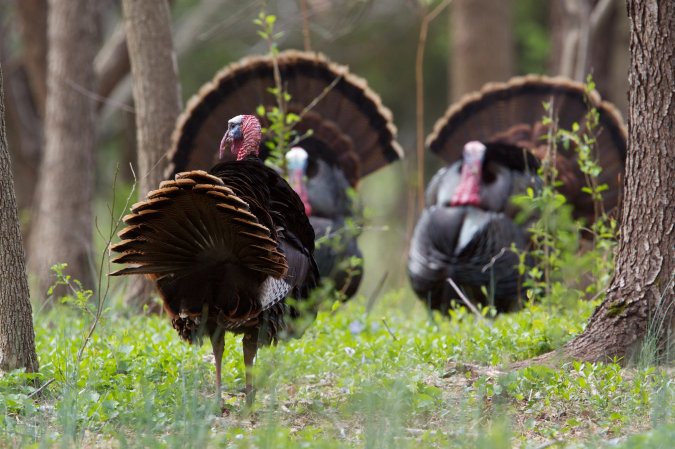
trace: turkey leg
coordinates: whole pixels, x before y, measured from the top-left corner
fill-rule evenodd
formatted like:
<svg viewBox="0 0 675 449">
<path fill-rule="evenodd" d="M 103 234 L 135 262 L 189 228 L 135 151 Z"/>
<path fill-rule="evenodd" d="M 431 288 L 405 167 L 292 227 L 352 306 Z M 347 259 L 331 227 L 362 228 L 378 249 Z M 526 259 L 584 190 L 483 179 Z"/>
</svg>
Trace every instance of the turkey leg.
<svg viewBox="0 0 675 449">
<path fill-rule="evenodd" d="M 219 402 L 222 406 L 221 383 L 221 374 L 222 358 L 224 350 L 224 329 L 219 326 L 210 335 L 213 352 L 215 360 L 216 380 L 216 394 Z"/>
<path fill-rule="evenodd" d="M 258 345 L 257 343 L 258 337 L 257 329 L 252 332 L 246 333 L 242 339 L 245 368 L 245 379 L 246 383 L 245 388 L 246 398 L 246 402 L 248 406 L 252 405 L 255 396 L 255 392 L 253 386 L 253 375 L 252 371 L 253 365 L 257 353 Z"/>
</svg>

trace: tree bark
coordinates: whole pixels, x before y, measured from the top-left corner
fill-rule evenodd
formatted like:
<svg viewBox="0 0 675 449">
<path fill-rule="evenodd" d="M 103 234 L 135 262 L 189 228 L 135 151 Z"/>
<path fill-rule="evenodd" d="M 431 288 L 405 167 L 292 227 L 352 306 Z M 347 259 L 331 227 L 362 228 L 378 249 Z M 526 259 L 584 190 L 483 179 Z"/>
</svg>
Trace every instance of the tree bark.
<svg viewBox="0 0 675 449">
<path fill-rule="evenodd" d="M 38 372 L 38 360 L 35 348 L 35 339 L 32 318 L 32 313 L 25 267 L 25 257 L 17 212 L 17 207 L 13 184 L 13 180 L 5 132 L 5 116 L 2 71 L 0 67 L 0 308 L 3 312 L 0 316 L 0 371 L 6 371 L 24 367 L 27 372 Z"/>
<path fill-rule="evenodd" d="M 50 266 L 56 263 L 66 262 L 69 266 L 67 273 L 89 287 L 93 278 L 89 263 L 92 244 L 92 214 L 95 130 L 95 102 L 91 93 L 96 91 L 93 62 L 97 49 L 98 2 L 89 0 L 50 0 L 48 27 L 49 44 L 45 130 L 45 148 L 34 205 L 35 218 L 30 240 L 29 266 L 37 278 L 36 296 L 40 297 L 54 281 L 50 273 Z"/>
<path fill-rule="evenodd" d="M 675 289 L 673 282 L 675 271 L 675 209 L 672 202 L 675 197 L 675 35 L 675 3 L 669 0 L 627 0 L 631 27 L 630 118 L 629 146 L 620 240 L 615 273 L 604 301 L 592 315 L 584 332 L 557 352 L 512 365 L 516 367 L 531 363 L 547 363 L 560 358 L 590 361 L 608 361 L 616 357 L 626 363 L 635 358 L 644 348 L 662 353 L 672 341 L 673 320 L 675 316 Z"/>
<path fill-rule="evenodd" d="M 170 145 L 171 135 L 182 106 L 176 59 L 171 32 L 171 19 L 168 1 L 150 2 L 143 0 L 123 0 L 122 4 L 126 27 L 128 48 L 133 80 L 133 94 L 136 113 L 139 195 L 143 199 L 149 190 L 156 189 L 163 178 L 167 162 L 165 155 Z M 146 304 L 154 288 L 145 278 L 137 277 L 131 281 L 126 297 L 127 303 Z"/>
<path fill-rule="evenodd" d="M 454 0 L 451 6 L 452 61 L 451 70 L 452 98 L 457 99 L 462 95 L 479 89 L 486 83 L 492 81 L 504 81 L 514 75 L 514 55 L 515 49 L 513 33 L 513 9 L 511 0 Z"/>
</svg>

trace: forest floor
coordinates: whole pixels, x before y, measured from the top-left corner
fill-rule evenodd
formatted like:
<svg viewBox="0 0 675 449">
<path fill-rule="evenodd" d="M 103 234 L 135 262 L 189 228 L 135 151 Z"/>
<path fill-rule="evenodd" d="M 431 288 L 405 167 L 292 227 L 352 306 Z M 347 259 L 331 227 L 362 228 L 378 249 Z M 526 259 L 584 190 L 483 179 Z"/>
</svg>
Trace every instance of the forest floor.
<svg viewBox="0 0 675 449">
<path fill-rule="evenodd" d="M 228 334 L 223 365 L 224 413 L 215 399 L 213 357 L 208 343 L 194 347 L 181 342 L 165 316 L 131 315 L 119 304 L 105 310 L 79 361 L 77 355 L 93 318 L 72 305 L 60 305 L 47 312 L 36 312 L 35 325 L 40 374 L 31 376 L 18 372 L 0 377 L 0 447 L 226 448 L 439 448 L 671 448 L 675 439 L 675 385 L 672 367 L 656 367 L 642 361 L 623 369 L 617 364 L 568 363 L 554 369 L 537 366 L 509 372 L 507 362 L 524 359 L 555 349 L 581 331 L 595 304 L 586 302 L 561 305 L 530 305 L 522 311 L 489 319 L 479 318 L 461 309 L 451 312 L 451 319 L 428 313 L 408 290 L 385 293 L 367 313 L 364 297 L 327 306 L 303 337 L 260 350 L 255 371 L 258 391 L 253 409 L 246 408 L 243 393 L 243 363 L 239 338 Z M 49 383 L 38 395 L 35 390 Z"/>
</svg>

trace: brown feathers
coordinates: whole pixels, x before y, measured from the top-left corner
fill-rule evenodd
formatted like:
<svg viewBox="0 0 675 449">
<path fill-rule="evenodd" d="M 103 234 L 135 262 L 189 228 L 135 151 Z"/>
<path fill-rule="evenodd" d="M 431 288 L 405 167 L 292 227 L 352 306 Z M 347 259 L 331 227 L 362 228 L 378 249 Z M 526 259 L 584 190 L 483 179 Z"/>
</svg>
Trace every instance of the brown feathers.
<svg viewBox="0 0 675 449">
<path fill-rule="evenodd" d="M 118 233 L 122 241 L 110 249 L 121 254 L 112 262 L 133 264 L 111 274 L 157 274 L 179 273 L 183 270 L 190 270 L 197 264 L 234 262 L 277 278 L 284 277 L 288 269 L 284 255 L 279 250 L 270 230 L 259 223 L 246 202 L 235 195 L 232 190 L 224 185 L 222 180 L 203 171 L 197 170 L 176 175 L 175 181 L 164 181 L 158 190 L 148 193 L 148 200 L 135 204 L 132 208 L 132 213 L 123 218 L 128 227 Z"/>
<path fill-rule="evenodd" d="M 547 138 L 551 128 L 542 124 L 542 118 L 550 113 L 558 129 L 571 130 L 574 122 L 578 123 L 582 131 L 586 125 L 586 115 L 590 108 L 597 108 L 599 115 L 599 126 L 592 131 L 596 139 L 595 156 L 603 170 L 599 178 L 600 183 L 606 183 L 610 189 L 604 193 L 604 207 L 608 211 L 618 205 L 626 154 L 627 133 L 619 112 L 613 105 L 601 99 L 597 92 L 586 93 L 583 84 L 560 77 L 553 78 L 533 75 L 510 79 L 507 83 L 489 83 L 478 92 L 467 94 L 449 108 L 443 117 L 437 121 L 432 132 L 427 139 L 428 147 L 446 161 L 452 162 L 460 158 L 463 145 L 472 140 L 513 144 L 528 149 L 541 160 L 546 154 Z M 561 191 L 575 207 L 575 214 L 593 220 L 593 205 L 590 196 L 580 191 L 586 183 L 576 163 L 576 155 L 573 148 L 566 150 L 558 144 L 556 164 L 563 184 Z M 550 104 L 550 112 L 544 109 L 545 102 Z"/>
<path fill-rule="evenodd" d="M 278 54 L 278 63 L 283 85 L 291 97 L 287 111 L 302 115 L 302 121 L 295 126 L 300 133 L 313 129 L 313 137 L 334 154 L 331 158 L 339 163 L 350 183 L 355 186 L 358 179 L 401 157 L 403 153 L 395 138 L 396 131 L 389 109 L 383 106 L 378 95 L 369 88 L 365 80 L 349 72 L 348 68 L 331 62 L 321 54 L 289 50 Z M 277 104 L 269 90 L 274 84 L 272 59 L 266 55 L 246 58 L 223 69 L 190 100 L 185 111 L 179 118 L 173 137 L 173 144 L 169 154 L 170 161 L 169 176 L 178 171 L 213 165 L 223 130 L 223 119 L 239 114 L 252 114 L 260 105 L 269 108 Z"/>
</svg>

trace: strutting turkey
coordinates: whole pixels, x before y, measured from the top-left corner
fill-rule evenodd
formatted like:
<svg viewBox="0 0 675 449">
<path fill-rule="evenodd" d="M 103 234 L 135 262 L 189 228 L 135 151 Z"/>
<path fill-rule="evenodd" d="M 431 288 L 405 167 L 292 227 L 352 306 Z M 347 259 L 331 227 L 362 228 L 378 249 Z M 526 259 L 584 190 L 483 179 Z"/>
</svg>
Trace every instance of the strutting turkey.
<svg viewBox="0 0 675 449">
<path fill-rule="evenodd" d="M 602 170 L 598 183 L 606 183 L 610 189 L 603 193 L 604 209 L 610 210 L 618 206 L 621 179 L 626 153 L 626 131 L 620 115 L 614 106 L 602 100 L 596 92 L 586 93 L 583 84 L 560 78 L 530 75 L 513 79 L 505 83 L 489 83 L 479 92 L 466 95 L 447 110 L 427 139 L 427 147 L 452 165 L 441 169 L 431 180 L 426 192 L 426 206 L 414 230 L 408 261 L 408 271 L 413 290 L 431 308 L 446 312 L 452 301 L 460 298 L 446 279 L 451 278 L 474 301 L 486 304 L 492 302 L 499 312 L 508 311 L 518 306 L 520 282 L 516 267 L 518 256 L 510 250 L 512 244 L 521 251 L 529 241 L 525 225 L 517 225 L 513 219 L 518 210 L 509 202 L 512 195 L 542 185 L 535 171 L 547 153 L 548 136 L 551 127 L 542 123 L 542 116 L 550 114 L 558 129 L 572 129 L 572 122 L 578 122 L 581 130 L 586 129 L 587 112 L 592 107 L 599 112 L 599 126 L 592 130 L 596 139 L 595 156 Z M 591 223 L 595 218 L 593 200 L 580 189 L 587 184 L 577 164 L 574 148 L 565 149 L 559 146 L 554 160 L 562 185 L 559 189 L 573 207 L 575 216 Z M 546 102 L 551 106 L 547 113 L 542 105 Z M 488 292 L 487 299 L 482 290 L 483 286 Z"/>
<path fill-rule="evenodd" d="M 337 289 L 349 297 L 356 292 L 362 277 L 361 270 L 348 269 L 346 261 L 352 256 L 362 257 L 356 239 L 360 230 L 343 225 L 355 217 L 356 208 L 347 192 L 351 188 L 356 188 L 361 178 L 400 158 L 403 152 L 395 139 L 396 131 L 390 111 L 383 106 L 379 97 L 364 80 L 351 73 L 347 67 L 336 64 L 316 53 L 287 50 L 278 54 L 276 59 L 282 84 L 288 94 L 287 111 L 300 115 L 301 119 L 294 128 L 298 135 L 305 135 L 311 129 L 311 134 L 298 143 L 308 154 L 304 182 L 306 189 L 305 202 L 317 239 L 315 258 L 322 276 L 332 278 Z M 234 115 L 238 111 L 255 111 L 260 105 L 268 110 L 278 104 L 270 88 L 275 87 L 273 59 L 267 55 L 246 58 L 223 69 L 191 98 L 174 131 L 172 148 L 169 153 L 170 175 L 189 169 L 207 165 L 215 156 L 207 150 L 220 140 L 219 128 L 221 117 Z M 260 154 L 264 157 L 268 150 L 263 141 Z"/>
<path fill-rule="evenodd" d="M 306 298 L 318 282 L 319 274 L 313 258 L 314 234 L 298 195 L 280 175 L 257 158 L 261 133 L 258 118 L 250 115 L 239 115 L 230 120 L 220 146 L 221 157 L 229 144 L 237 160 L 218 163 L 207 172 L 194 170 L 176 174 L 175 180 L 162 182 L 157 190 L 151 191 L 145 200 L 132 206 L 132 213 L 123 218 L 128 226 L 119 233 L 122 241 L 111 248 L 121 254 L 112 261 L 130 265 L 111 274 L 145 274 L 155 282 L 174 327 L 183 339 L 198 342 L 205 333 L 210 337 L 215 358 L 217 392 L 220 399 L 221 369 L 225 331 L 244 334 L 242 339 L 246 376 L 247 402 L 253 401 L 253 386 L 251 370 L 259 345 L 275 342 L 282 331 L 293 332 L 292 323 L 286 322 L 286 316 L 297 318 L 301 310 L 285 301 L 288 294 L 300 301 Z"/>
</svg>

